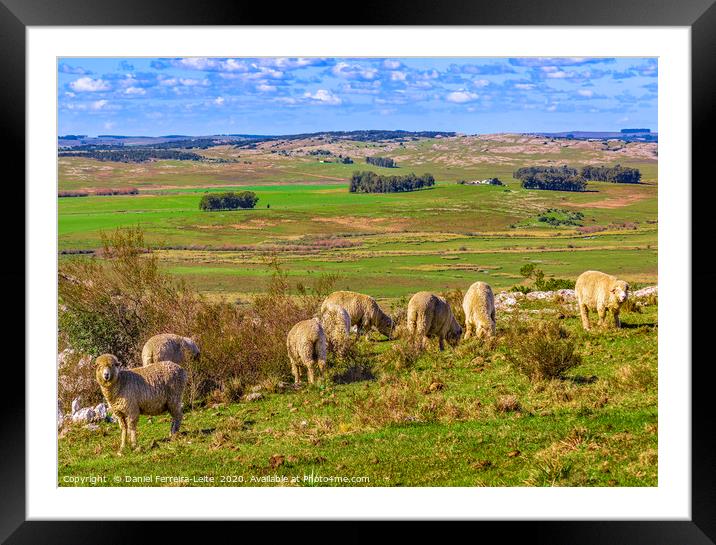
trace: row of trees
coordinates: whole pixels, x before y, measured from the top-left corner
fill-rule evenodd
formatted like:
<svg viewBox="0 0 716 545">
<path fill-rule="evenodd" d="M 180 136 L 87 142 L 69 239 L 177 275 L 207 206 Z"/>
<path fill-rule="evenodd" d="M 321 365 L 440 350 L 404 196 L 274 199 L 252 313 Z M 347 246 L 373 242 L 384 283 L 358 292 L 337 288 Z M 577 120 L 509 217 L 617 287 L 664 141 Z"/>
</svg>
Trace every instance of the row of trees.
<svg viewBox="0 0 716 545">
<path fill-rule="evenodd" d="M 158 159 L 171 160 L 182 160 L 199 161 L 204 158 L 196 153 L 165 149 L 137 148 L 121 148 L 123 149 L 107 150 L 71 151 L 62 151 L 57 154 L 61 157 L 82 157 L 95 159 L 101 161 L 105 161 L 129 163 L 140 163 Z"/>
<path fill-rule="evenodd" d="M 544 167 L 534 166 L 520 168 L 513 173 L 513 177 L 520 180 L 523 188 L 528 189 L 554 190 L 561 191 L 585 191 L 588 182 L 580 175 L 576 169 L 565 166 L 557 167 Z"/>
<path fill-rule="evenodd" d="M 641 173 L 637 168 L 623 167 L 618 164 L 614 167 L 598 166 L 586 166 L 581 169 L 581 176 L 588 180 L 612 182 L 613 183 L 630 183 L 635 184 L 640 183 L 641 177 Z"/>
<path fill-rule="evenodd" d="M 200 210 L 208 211 L 244 209 L 254 208 L 259 199 L 254 192 L 247 191 L 242 192 L 208 193 L 204 195 L 200 201 L 199 206 Z"/>
<path fill-rule="evenodd" d="M 368 156 L 370 157 L 366 157 L 366 163 L 371 164 L 377 166 L 388 168 L 397 168 L 397 165 L 394 160 L 390 158 L 380 157 L 372 157 Z"/>
<path fill-rule="evenodd" d="M 417 176 L 413 173 L 402 176 L 385 176 L 367 171 L 355 172 L 351 178 L 349 189 L 350 192 L 372 193 L 381 193 L 402 192 L 411 191 L 434 186 L 436 181 L 431 174 L 426 173 L 421 176 Z"/>
</svg>

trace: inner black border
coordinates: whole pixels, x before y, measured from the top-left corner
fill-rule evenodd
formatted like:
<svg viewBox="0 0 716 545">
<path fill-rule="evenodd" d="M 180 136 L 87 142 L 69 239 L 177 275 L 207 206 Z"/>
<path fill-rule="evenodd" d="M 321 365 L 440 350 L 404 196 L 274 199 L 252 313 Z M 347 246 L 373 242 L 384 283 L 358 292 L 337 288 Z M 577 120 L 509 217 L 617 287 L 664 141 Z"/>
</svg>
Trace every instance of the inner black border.
<svg viewBox="0 0 716 545">
<path fill-rule="evenodd" d="M 146 25 L 384 25 L 682 26 L 691 28 L 692 84 L 692 178 L 698 181 L 698 199 L 692 199 L 692 285 L 704 291 L 697 307 L 690 292 L 681 294 L 692 302 L 691 318 L 693 354 L 685 352 L 679 364 L 692 369 L 692 513 L 691 521 L 563 521 L 524 521 L 453 523 L 450 528 L 473 541 L 498 537 L 499 541 L 562 544 L 686 545 L 716 543 L 716 428 L 713 411 L 712 355 L 698 359 L 695 342 L 713 335 L 709 317 L 710 293 L 716 279 L 716 269 L 711 265 L 712 229 L 708 222 L 712 214 L 716 185 L 707 172 L 714 151 L 712 137 L 715 126 L 716 77 L 716 0 L 552 0 L 548 3 L 537 0 L 446 1 L 414 0 L 365 1 L 348 5 L 322 1 L 286 3 L 177 0 L 0 0 L 0 121 L 5 142 L 3 223 L 4 248 L 9 256 L 25 255 L 25 238 L 16 232 L 28 204 L 17 180 L 25 178 L 25 100 L 25 30 L 29 26 Z M 322 541 L 363 542 L 385 534 L 385 522 L 364 522 L 356 528 L 306 528 L 307 523 L 275 521 L 261 524 L 253 522 L 129 522 L 25 521 L 25 373 L 19 359 L 25 360 L 24 346 L 25 302 L 21 294 L 33 288 L 25 282 L 25 260 L 12 259 L 0 271 L 6 305 L 5 320 L 16 328 L 14 336 L 5 331 L 5 348 L 14 348 L 18 357 L 7 357 L 13 350 L 3 350 L 0 407 L 0 539 L 7 543 L 114 543 L 143 542 L 160 532 L 164 542 L 196 535 L 211 539 L 216 530 L 231 532 L 236 540 L 246 538 L 255 531 L 270 541 L 303 538 Z M 443 526 L 412 522 L 398 528 L 399 532 L 437 539 L 448 537 Z M 689 180 L 669 180 L 693 192 Z"/>
</svg>

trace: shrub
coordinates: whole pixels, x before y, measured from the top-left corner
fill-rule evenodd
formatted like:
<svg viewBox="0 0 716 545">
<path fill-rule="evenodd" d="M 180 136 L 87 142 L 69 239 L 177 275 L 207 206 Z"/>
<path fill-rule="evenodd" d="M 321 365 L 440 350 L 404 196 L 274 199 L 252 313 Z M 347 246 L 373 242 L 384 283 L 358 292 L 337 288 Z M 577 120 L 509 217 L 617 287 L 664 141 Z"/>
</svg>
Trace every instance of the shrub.
<svg viewBox="0 0 716 545">
<path fill-rule="evenodd" d="M 259 199 L 254 192 L 248 191 L 241 191 L 243 192 L 207 193 L 201 199 L 199 205 L 200 210 L 208 211 L 244 209 L 254 208 Z"/>
<path fill-rule="evenodd" d="M 439 294 L 446 299 L 449 304 L 454 316 L 463 329 L 465 326 L 465 314 L 462 305 L 464 296 L 464 292 L 460 288 L 455 288 Z"/>
<path fill-rule="evenodd" d="M 581 356 L 577 353 L 575 340 L 571 338 L 569 332 L 554 321 L 541 321 L 533 323 L 513 317 L 513 322 L 508 330 L 506 338 L 507 348 L 506 358 L 514 368 L 528 377 L 532 381 L 554 378 L 561 378 L 568 371 L 581 363 Z"/>
<path fill-rule="evenodd" d="M 378 362 L 380 370 L 384 372 L 392 372 L 412 368 L 418 360 L 423 352 L 422 340 L 412 335 L 405 335 L 393 343 L 389 349 L 381 355 Z"/>
</svg>

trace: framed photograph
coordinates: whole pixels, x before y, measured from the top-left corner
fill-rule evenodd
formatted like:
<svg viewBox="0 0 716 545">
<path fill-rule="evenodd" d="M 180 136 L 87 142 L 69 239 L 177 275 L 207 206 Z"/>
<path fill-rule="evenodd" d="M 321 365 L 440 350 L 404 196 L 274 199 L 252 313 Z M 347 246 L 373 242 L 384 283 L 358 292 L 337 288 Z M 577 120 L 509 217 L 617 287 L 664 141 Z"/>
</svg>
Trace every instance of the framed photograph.
<svg viewBox="0 0 716 545">
<path fill-rule="evenodd" d="M 342 26 L 227 6 L 197 14 L 190 5 L 85 6 L 73 1 L 59 9 L 44 2 L 5 2 L 2 12 L 6 104 L 26 104 L 6 111 L 14 135 L 7 149 L 26 181 L 25 372 L 9 368 L 5 435 L 1 532 L 10 542 L 79 541 L 103 520 L 140 532 L 125 521 L 490 520 L 510 537 L 538 531 L 550 542 L 709 543 L 715 540 L 713 425 L 708 417 L 708 365 L 694 365 L 692 338 L 709 321 L 692 316 L 692 290 L 712 280 L 692 275 L 692 250 L 706 229 L 692 229 L 692 218 L 708 218 L 707 197 L 692 201 L 692 179 L 703 165 L 712 110 L 716 9 L 707 2 L 674 9 L 644 1 L 618 7 L 555 3 L 553 10 L 427 4 Z"/>
</svg>

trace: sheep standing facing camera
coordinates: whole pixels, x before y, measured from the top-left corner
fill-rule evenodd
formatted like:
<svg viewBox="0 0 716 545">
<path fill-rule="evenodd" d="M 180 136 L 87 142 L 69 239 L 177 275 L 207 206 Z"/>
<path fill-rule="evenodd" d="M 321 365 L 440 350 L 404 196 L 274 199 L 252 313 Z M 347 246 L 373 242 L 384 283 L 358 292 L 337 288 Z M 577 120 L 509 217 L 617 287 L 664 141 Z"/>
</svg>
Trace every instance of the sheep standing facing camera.
<svg viewBox="0 0 716 545">
<path fill-rule="evenodd" d="M 364 294 L 348 291 L 336 291 L 329 295 L 324 301 L 321 307 L 321 312 L 331 304 L 341 306 L 347 310 L 351 320 L 351 326 L 356 325 L 358 328 L 359 332 L 367 332 L 374 328 L 390 339 L 393 328 L 393 320 L 385 313 L 382 310 L 374 298 Z"/>
<path fill-rule="evenodd" d="M 171 436 L 178 432 L 183 417 L 182 406 L 182 396 L 187 380 L 186 371 L 176 363 L 169 361 L 164 361 L 132 369 L 121 368 L 118 360 L 114 355 L 106 354 L 97 357 L 95 364 L 95 376 L 103 395 L 119 423 L 122 432 L 119 453 L 121 454 L 125 447 L 128 433 L 130 446 L 137 451 L 136 436 L 137 422 L 140 414 L 151 415 L 159 415 L 168 411 L 172 417 L 171 428 Z"/>
<path fill-rule="evenodd" d="M 429 292 L 417 292 L 409 301 L 407 312 L 407 326 L 410 333 L 419 337 L 423 342 L 429 337 L 438 337 L 440 351 L 444 350 L 444 341 L 446 340 L 453 346 L 457 344 L 462 334 L 462 328 L 456 320 L 448 302 L 441 297 Z"/>
<path fill-rule="evenodd" d="M 316 317 L 296 323 L 287 335 L 287 348 L 293 376 L 296 384 L 301 383 L 301 373 L 300 366 L 305 366 L 307 370 L 308 382 L 313 385 L 316 365 L 321 374 L 325 373 L 326 367 L 326 336 L 320 322 Z"/>
<path fill-rule="evenodd" d="M 179 364 L 184 363 L 187 357 L 192 358 L 198 358 L 200 354 L 200 350 L 194 341 L 189 338 L 174 334 L 160 334 L 152 337 L 145 343 L 142 352 L 142 361 L 144 366 L 162 361 L 171 361 Z"/>
<path fill-rule="evenodd" d="M 579 276 L 575 285 L 575 292 L 584 330 L 590 330 L 589 310 L 596 310 L 599 320 L 599 326 L 605 326 L 607 310 L 612 313 L 616 327 L 620 329 L 621 325 L 619 314 L 622 304 L 627 300 L 629 293 L 629 287 L 628 283 L 613 276 L 597 271 L 586 271 Z"/>
<path fill-rule="evenodd" d="M 467 339 L 473 336 L 482 337 L 491 337 L 495 335 L 496 329 L 494 295 L 490 286 L 484 282 L 479 281 L 472 284 L 465 294 L 462 304 L 465 316 L 465 331 L 464 338 Z"/>
</svg>

